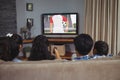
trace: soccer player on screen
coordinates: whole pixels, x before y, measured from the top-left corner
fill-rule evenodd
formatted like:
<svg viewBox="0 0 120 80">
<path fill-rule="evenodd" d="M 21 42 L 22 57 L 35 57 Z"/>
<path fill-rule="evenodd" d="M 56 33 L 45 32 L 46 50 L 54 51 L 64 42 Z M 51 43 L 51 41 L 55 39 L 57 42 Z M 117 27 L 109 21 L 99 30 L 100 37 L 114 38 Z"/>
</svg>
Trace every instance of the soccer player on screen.
<svg viewBox="0 0 120 80">
<path fill-rule="evenodd" d="M 50 18 L 50 33 L 63 33 L 68 32 L 68 21 L 66 17 L 61 15 L 55 15 L 51 17 Z M 64 29 L 65 26 L 65 31 Z"/>
</svg>

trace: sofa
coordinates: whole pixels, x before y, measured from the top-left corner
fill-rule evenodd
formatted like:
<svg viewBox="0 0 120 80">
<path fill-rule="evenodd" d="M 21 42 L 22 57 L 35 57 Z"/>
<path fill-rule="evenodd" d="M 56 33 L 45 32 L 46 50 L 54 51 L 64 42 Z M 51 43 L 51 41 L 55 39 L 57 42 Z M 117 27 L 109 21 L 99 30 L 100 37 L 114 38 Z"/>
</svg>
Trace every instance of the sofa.
<svg viewBox="0 0 120 80">
<path fill-rule="evenodd" d="M 33 61 L 24 61 L 19 63 L 13 62 L 8 62 L 0 61 L 0 80 L 120 80 L 120 57 L 111 57 L 113 58 L 108 58 L 89 60 L 74 61 L 66 60 L 51 60 Z"/>
</svg>

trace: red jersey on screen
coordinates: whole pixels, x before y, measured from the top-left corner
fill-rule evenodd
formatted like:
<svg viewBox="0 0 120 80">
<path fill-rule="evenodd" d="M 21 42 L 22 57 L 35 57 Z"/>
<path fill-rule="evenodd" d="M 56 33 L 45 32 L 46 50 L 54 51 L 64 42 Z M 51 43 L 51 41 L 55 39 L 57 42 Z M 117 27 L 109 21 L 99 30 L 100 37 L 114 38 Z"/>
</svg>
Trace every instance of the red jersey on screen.
<svg viewBox="0 0 120 80">
<path fill-rule="evenodd" d="M 64 16 L 62 16 L 62 21 L 67 22 L 67 18 Z M 53 23 L 53 20 L 51 16 L 50 19 L 50 23 Z"/>
</svg>

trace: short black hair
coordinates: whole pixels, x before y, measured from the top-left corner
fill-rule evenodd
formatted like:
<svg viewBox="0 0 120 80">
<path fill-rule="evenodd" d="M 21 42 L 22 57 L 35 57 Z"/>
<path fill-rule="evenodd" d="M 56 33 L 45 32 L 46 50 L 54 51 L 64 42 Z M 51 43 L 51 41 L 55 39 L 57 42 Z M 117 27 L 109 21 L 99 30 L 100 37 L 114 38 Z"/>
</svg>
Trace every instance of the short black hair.
<svg viewBox="0 0 120 80">
<path fill-rule="evenodd" d="M 17 34 L 14 34 L 10 37 L 18 43 L 16 44 L 22 45 L 23 44 L 23 40 L 21 36 Z"/>
<path fill-rule="evenodd" d="M 104 41 L 98 40 L 100 41 L 96 41 L 94 46 L 94 50 L 95 48 L 97 52 L 94 54 L 97 54 L 101 56 L 103 55 L 107 55 L 108 53 L 109 48 L 107 43 Z"/>
<path fill-rule="evenodd" d="M 74 40 L 75 47 L 76 49 L 79 53 L 79 54 L 86 55 L 90 52 L 93 46 L 93 40 L 90 35 L 86 34 L 82 33 L 84 34 L 81 34 L 75 37 Z"/>
</svg>

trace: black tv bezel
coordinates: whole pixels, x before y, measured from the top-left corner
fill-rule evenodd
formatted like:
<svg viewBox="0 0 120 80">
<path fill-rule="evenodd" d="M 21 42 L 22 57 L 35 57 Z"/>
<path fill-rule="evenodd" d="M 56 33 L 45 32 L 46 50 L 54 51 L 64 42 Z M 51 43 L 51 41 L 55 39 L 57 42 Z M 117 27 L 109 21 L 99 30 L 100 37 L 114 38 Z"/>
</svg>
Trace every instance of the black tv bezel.
<svg viewBox="0 0 120 80">
<path fill-rule="evenodd" d="M 78 19 L 79 21 L 79 17 L 78 13 L 44 13 L 41 15 L 42 19 L 41 17 L 42 24 L 41 31 L 42 29 L 42 34 L 45 35 L 78 35 L 79 29 L 79 24 Z M 76 33 L 70 33 L 72 34 L 66 33 L 45 33 L 44 30 L 44 26 L 45 28 L 44 23 L 44 16 L 47 15 L 70 15 L 71 14 L 76 14 Z"/>
</svg>

